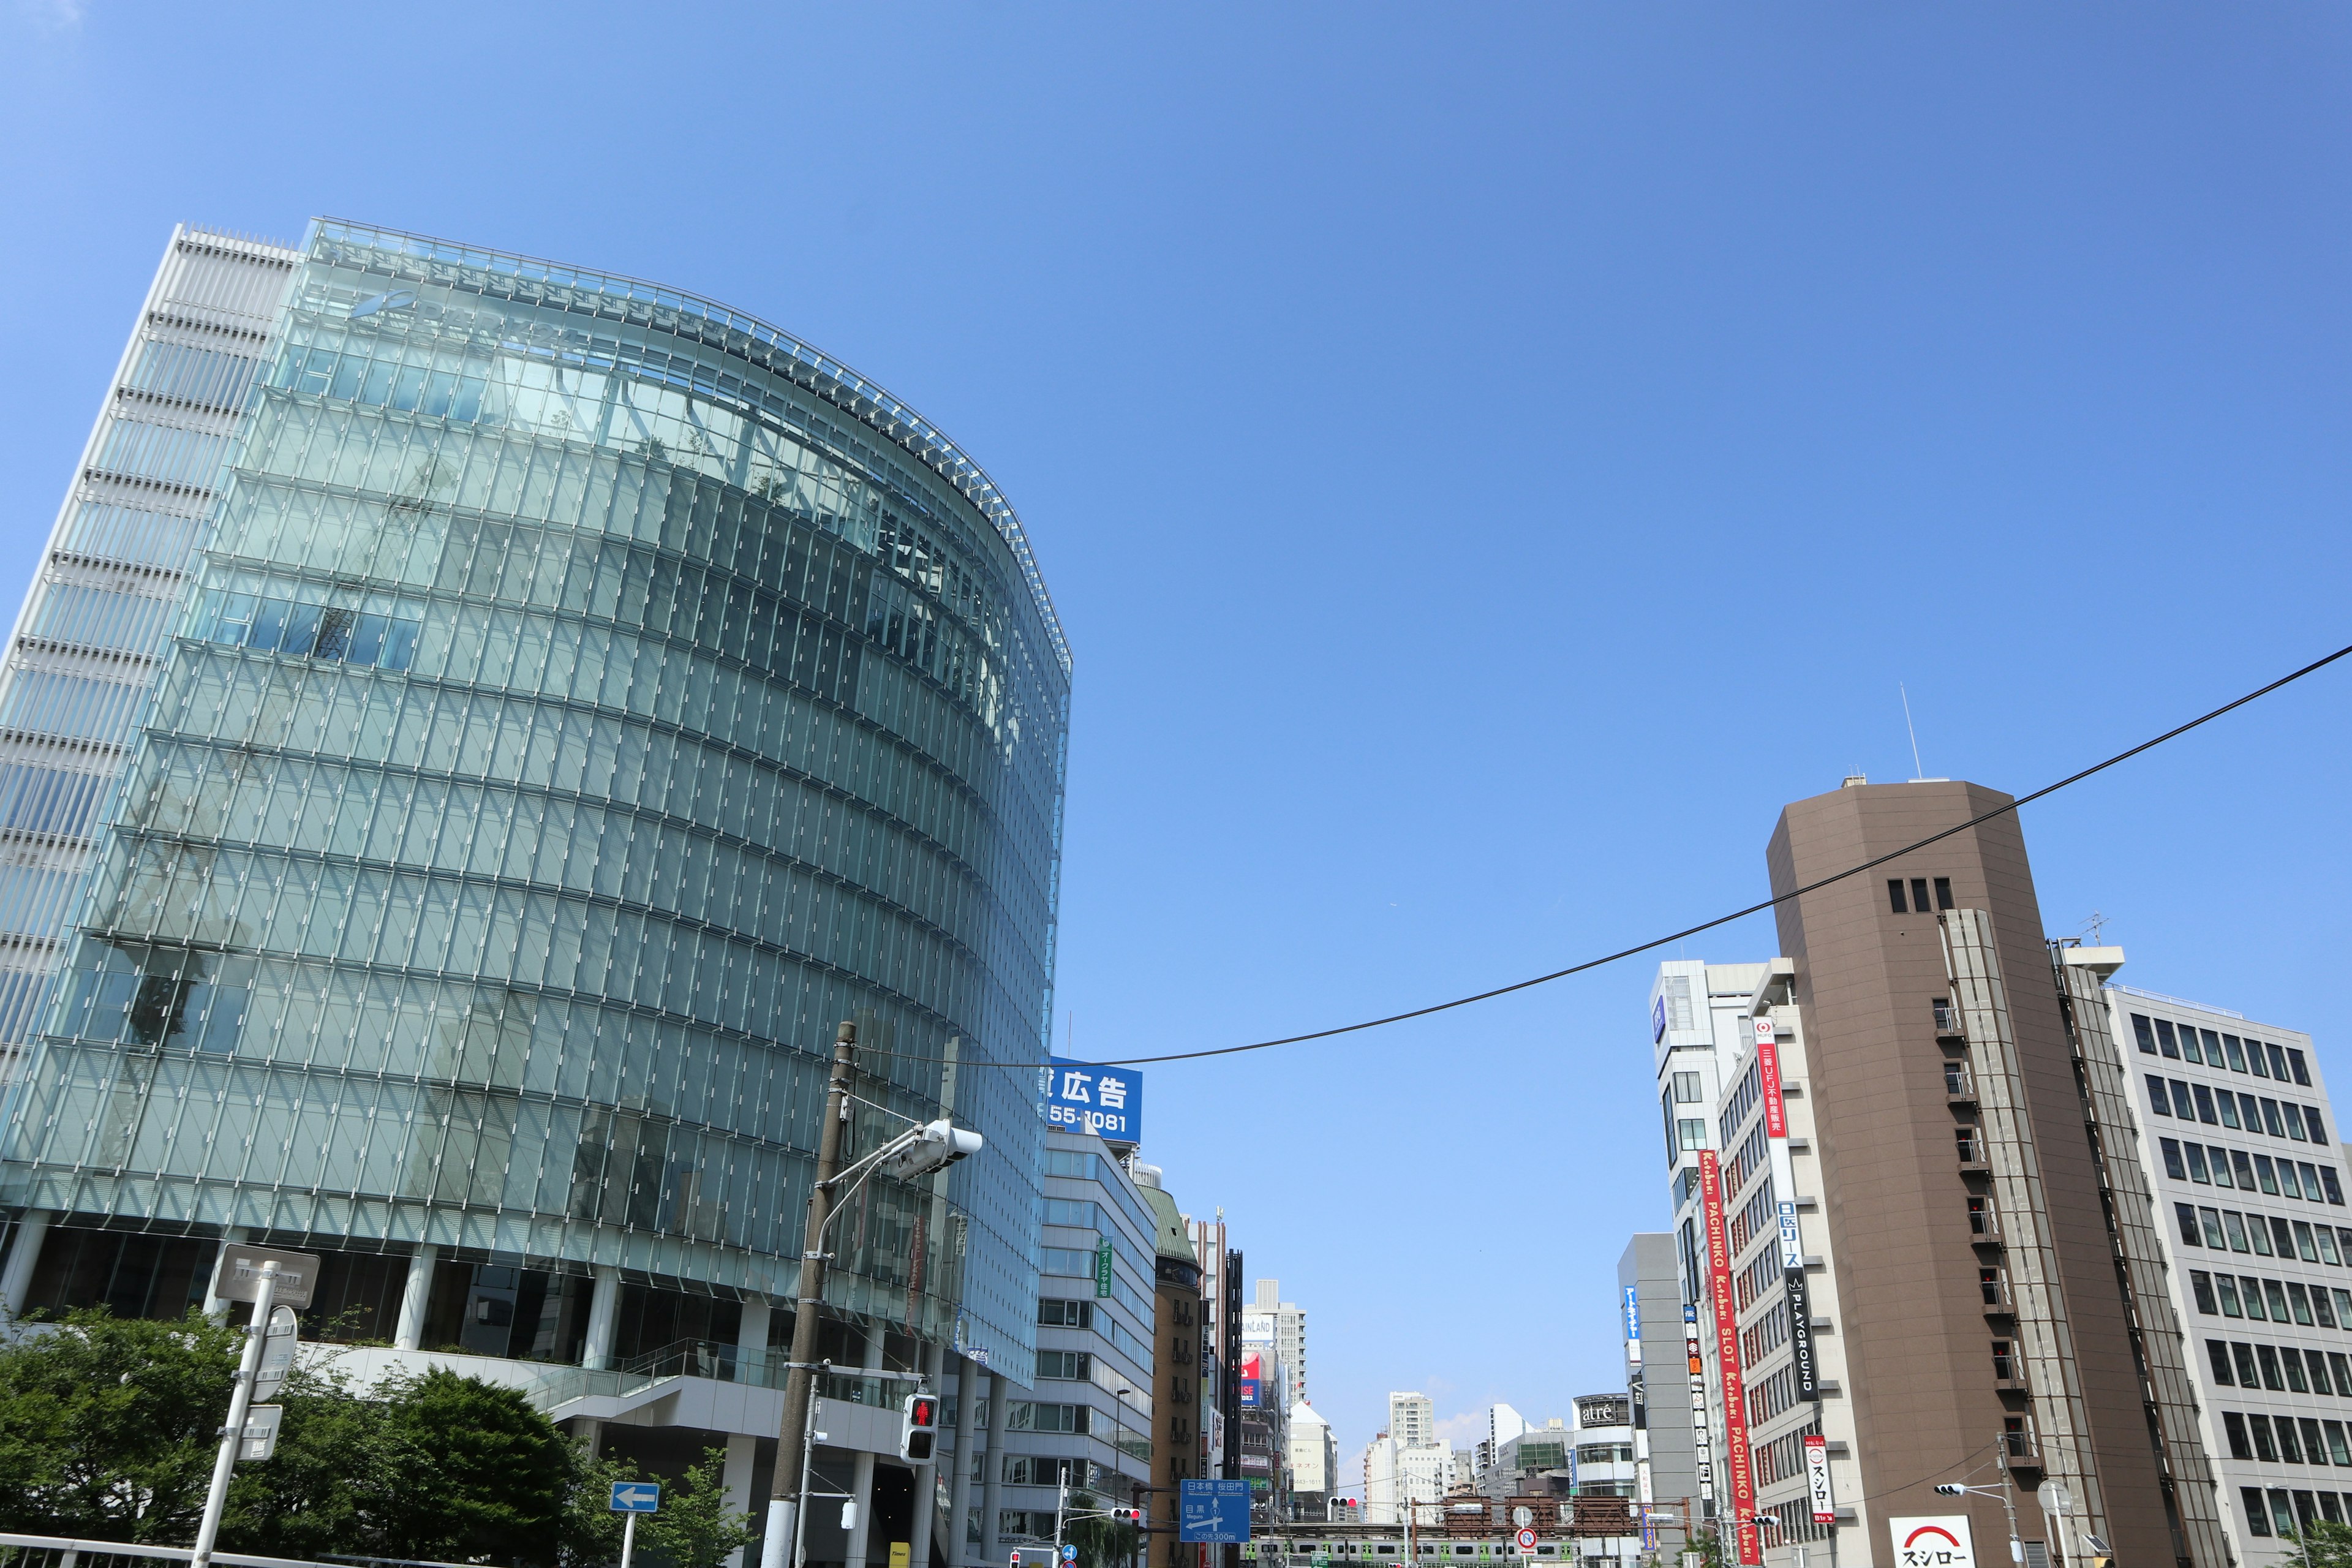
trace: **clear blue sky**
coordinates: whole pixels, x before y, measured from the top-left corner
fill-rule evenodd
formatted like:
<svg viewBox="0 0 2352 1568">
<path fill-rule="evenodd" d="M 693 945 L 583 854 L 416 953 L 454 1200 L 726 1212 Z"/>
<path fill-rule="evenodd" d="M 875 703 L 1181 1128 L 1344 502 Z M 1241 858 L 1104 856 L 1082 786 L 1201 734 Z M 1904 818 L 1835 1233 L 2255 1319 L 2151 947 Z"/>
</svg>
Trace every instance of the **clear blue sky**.
<svg viewBox="0 0 2352 1568">
<path fill-rule="evenodd" d="M 291 238 L 323 211 L 637 274 L 709 293 L 782 323 L 890 385 L 980 456 L 1024 510 L 1078 660 L 1059 992 L 1080 1055 L 1123 1056 L 1232 1043 L 1405 1007 L 1553 967 L 1759 898 L 1775 812 L 1859 766 L 1881 780 L 1911 773 L 1896 684 L 1908 683 L 1927 772 L 2027 790 L 2346 642 L 2351 18 L 2329 6 L 1446 6 L 781 8 L 67 5 L 43 0 L 0 21 L 1 597 L 22 585 L 170 224 L 184 217 Z M 1311 1310 L 1311 1392 L 1353 1451 L 1382 1418 L 1387 1388 L 1422 1387 L 1451 1415 L 1500 1397 L 1539 1418 L 1619 1378 L 1611 1291 L 1626 1233 L 1666 1219 L 1639 961 L 1505 1002 L 1349 1041 L 1152 1072 L 1149 1150 L 1188 1209 L 1224 1205 L 1251 1266 Z M 2027 813 L 2052 931 L 2105 910 L 2132 981 L 2313 1030 L 2342 1075 L 2347 670 L 2327 675 Z M 1761 919 L 1692 951 L 1726 961 L 1769 955 Z"/>
</svg>

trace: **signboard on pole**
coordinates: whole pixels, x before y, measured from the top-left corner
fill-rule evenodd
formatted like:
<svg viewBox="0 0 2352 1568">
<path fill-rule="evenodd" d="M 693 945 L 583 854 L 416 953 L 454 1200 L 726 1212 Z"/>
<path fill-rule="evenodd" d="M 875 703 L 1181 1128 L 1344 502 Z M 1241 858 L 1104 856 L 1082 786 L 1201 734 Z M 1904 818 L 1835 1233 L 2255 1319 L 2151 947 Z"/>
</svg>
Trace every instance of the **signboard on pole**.
<svg viewBox="0 0 2352 1568">
<path fill-rule="evenodd" d="M 609 1510 L 634 1513 L 653 1513 L 658 1510 L 661 1487 L 658 1483 L 636 1481 L 617 1481 L 611 1483 Z"/>
<path fill-rule="evenodd" d="M 1741 1354 L 1718 1152 L 1704 1150 L 1698 1152 L 1701 1190 L 1726 1434 L 1726 1453 L 1741 1568 L 1763 1568 L 1760 1531 L 1752 1521 L 1756 1512 L 1756 1488 L 1747 1427 L 1741 1369 Z"/>
<path fill-rule="evenodd" d="M 1685 1303 L 1684 1312 L 1692 1439 L 1694 1444 L 1696 1476 L 1701 1500 L 1712 1502 L 1715 1498 L 1711 1424 L 1707 1415 L 1702 1348 L 1696 1303 Z"/>
<path fill-rule="evenodd" d="M 267 1460 L 274 1456 L 282 1420 L 283 1407 L 276 1405 L 256 1405 L 248 1406 L 236 1457 L 239 1462 Z"/>
<path fill-rule="evenodd" d="M 1141 1074 L 1134 1069 L 1107 1067 L 1055 1057 L 1043 1071 L 1046 1116 L 1049 1123 L 1095 1134 L 1112 1142 L 1140 1142 Z"/>
<path fill-rule="evenodd" d="M 1969 1521 L 1967 1515 L 1893 1517 L 1888 1521 L 1898 1568 L 1975 1568 Z"/>
<path fill-rule="evenodd" d="M 1180 1484 L 1179 1541 L 1212 1544 L 1236 1544 L 1249 1542 L 1251 1484 L 1245 1479 L 1182 1479 Z"/>
<path fill-rule="evenodd" d="M 1113 1294 L 1114 1265 L 1114 1251 L 1110 1242 L 1106 1238 L 1098 1244 L 1095 1258 L 1094 1286 L 1096 1298 L 1110 1298 Z"/>
<path fill-rule="evenodd" d="M 223 1300 L 256 1301 L 264 1264 L 278 1264 L 274 1300 L 282 1305 L 298 1308 L 310 1305 L 320 1260 L 315 1256 L 250 1247 L 240 1243 L 226 1243 L 215 1294 Z"/>
<path fill-rule="evenodd" d="M 1817 1525 L 1835 1522 L 1834 1500 L 1831 1484 L 1826 1436 L 1810 1434 L 1803 1440 L 1805 1468 L 1813 1521 Z"/>
<path fill-rule="evenodd" d="M 252 1397 L 257 1400 L 268 1400 L 280 1390 L 290 1373 L 299 1345 L 299 1321 L 292 1308 L 276 1305 L 271 1311 L 256 1374 Z"/>
</svg>

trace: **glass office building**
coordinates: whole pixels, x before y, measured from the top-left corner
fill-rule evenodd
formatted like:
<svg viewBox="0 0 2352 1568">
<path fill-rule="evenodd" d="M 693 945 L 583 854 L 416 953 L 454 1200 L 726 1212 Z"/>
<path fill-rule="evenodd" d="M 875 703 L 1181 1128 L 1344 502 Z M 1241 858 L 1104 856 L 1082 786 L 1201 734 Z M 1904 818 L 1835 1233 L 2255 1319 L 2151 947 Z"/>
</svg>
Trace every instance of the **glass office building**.
<svg viewBox="0 0 2352 1568">
<path fill-rule="evenodd" d="M 325 1253 L 320 1300 L 370 1337 L 595 1365 L 664 1334 L 732 1338 L 717 1319 L 792 1292 L 830 1048 L 839 1021 L 858 1023 L 863 1097 L 911 1118 L 950 1110 L 987 1135 L 985 1152 L 921 1184 L 870 1183 L 835 1236 L 830 1305 L 874 1328 L 965 1350 L 1019 1384 L 1033 1381 L 1044 1138 L 1032 1075 L 1050 1015 L 1070 658 L 1016 515 L 979 466 L 889 394 L 775 328 L 693 296 L 627 279 L 331 220 L 314 224 L 254 342 L 267 347 L 207 485 L 200 551 L 73 921 L 62 921 L 46 1020 L 9 1093 L 0 1205 L 15 1221 L 9 1304 L 170 1310 L 201 1297 L 222 1235 Z M 853 1142 L 870 1147 L 901 1123 L 864 1110 Z"/>
</svg>

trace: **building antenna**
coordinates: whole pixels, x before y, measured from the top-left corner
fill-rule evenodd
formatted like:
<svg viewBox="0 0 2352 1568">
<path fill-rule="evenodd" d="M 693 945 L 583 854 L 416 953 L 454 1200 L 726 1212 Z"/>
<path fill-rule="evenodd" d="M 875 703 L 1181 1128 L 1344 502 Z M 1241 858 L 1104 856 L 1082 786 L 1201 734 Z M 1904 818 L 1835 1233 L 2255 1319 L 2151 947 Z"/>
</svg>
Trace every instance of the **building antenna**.
<svg viewBox="0 0 2352 1568">
<path fill-rule="evenodd" d="M 1907 700 L 1907 691 L 1902 683 L 1898 681 L 1898 691 L 1901 695 L 1911 747 L 1914 753 L 1915 772 L 1911 782 L 1921 782 L 1924 777 L 1924 768 L 1920 761 L 1916 731 Z"/>
</svg>

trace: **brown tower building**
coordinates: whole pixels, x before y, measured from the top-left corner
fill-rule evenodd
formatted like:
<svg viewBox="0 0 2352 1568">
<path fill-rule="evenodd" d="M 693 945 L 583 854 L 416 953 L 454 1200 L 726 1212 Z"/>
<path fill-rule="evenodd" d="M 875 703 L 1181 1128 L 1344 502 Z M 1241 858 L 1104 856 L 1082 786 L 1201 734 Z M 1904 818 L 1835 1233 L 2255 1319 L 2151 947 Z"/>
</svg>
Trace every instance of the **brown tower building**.
<svg viewBox="0 0 2352 1568">
<path fill-rule="evenodd" d="M 2228 1562 L 2182 1362 L 2181 1328 L 2166 1300 L 2161 1249 L 2129 1141 L 2139 1136 L 2123 1091 L 2122 1059 L 2105 1026 L 2093 952 L 2047 943 L 2019 820 L 2011 813 L 1780 906 L 1777 918 L 1808 1040 L 1822 1213 L 1832 1248 L 1862 1491 L 1885 1516 L 1969 1513 L 1980 1563 L 2002 1562 L 2010 1531 L 1997 1496 L 1938 1497 L 1935 1482 L 2000 1483 L 1999 1460 L 2011 1472 L 2023 1536 L 2042 1538 L 2035 1486 L 2058 1479 L 2072 1492 L 2076 1530 L 2105 1540 L 2120 1568 L 2221 1568 Z M 1768 849 L 1773 892 L 1782 895 L 2004 805 L 2011 797 L 1963 782 L 1847 786 L 1786 807 Z M 1894 1563 L 1891 1543 L 1878 1540 L 1870 1561 Z"/>
</svg>

